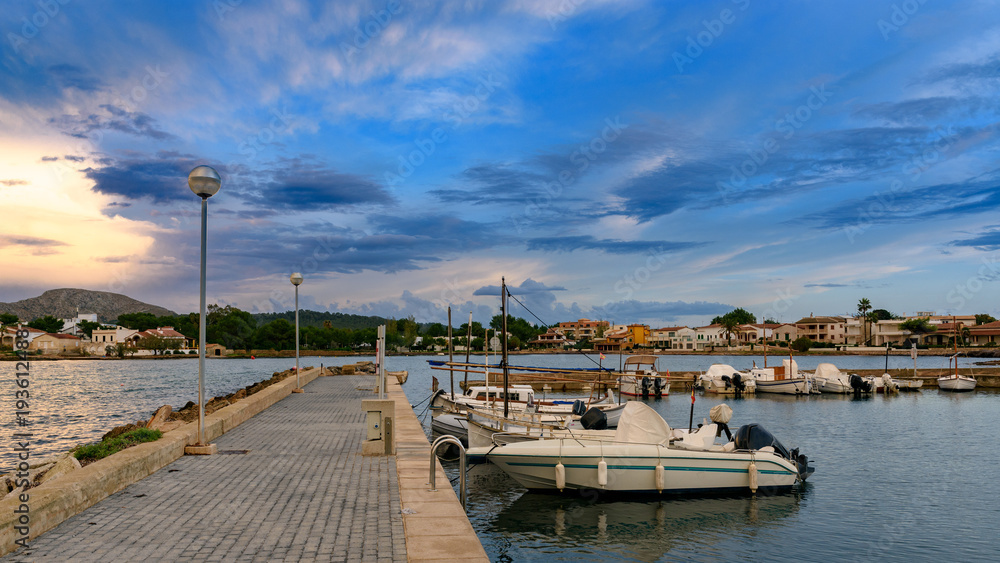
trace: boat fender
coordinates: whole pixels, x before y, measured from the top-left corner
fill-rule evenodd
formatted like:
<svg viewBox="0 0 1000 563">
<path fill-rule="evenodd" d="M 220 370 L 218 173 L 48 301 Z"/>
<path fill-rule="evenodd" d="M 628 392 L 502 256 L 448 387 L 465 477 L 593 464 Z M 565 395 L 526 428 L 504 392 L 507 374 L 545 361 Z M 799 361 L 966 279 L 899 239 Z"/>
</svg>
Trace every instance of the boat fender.
<svg viewBox="0 0 1000 563">
<path fill-rule="evenodd" d="M 602 459 L 598 464 L 597 472 L 598 470 L 597 479 L 598 485 L 603 488 L 607 486 L 608 479 L 607 468 L 607 463 Z"/>
<path fill-rule="evenodd" d="M 555 465 L 555 480 L 557 489 L 561 492 L 565 489 L 565 466 L 560 462 Z"/>
<path fill-rule="evenodd" d="M 658 464 L 655 468 L 655 484 L 657 491 L 662 493 L 665 488 L 665 468 L 662 464 Z"/>
<path fill-rule="evenodd" d="M 752 458 L 748 467 L 749 481 L 749 487 L 752 493 L 756 493 L 758 486 L 758 474 L 756 466 Z"/>
</svg>

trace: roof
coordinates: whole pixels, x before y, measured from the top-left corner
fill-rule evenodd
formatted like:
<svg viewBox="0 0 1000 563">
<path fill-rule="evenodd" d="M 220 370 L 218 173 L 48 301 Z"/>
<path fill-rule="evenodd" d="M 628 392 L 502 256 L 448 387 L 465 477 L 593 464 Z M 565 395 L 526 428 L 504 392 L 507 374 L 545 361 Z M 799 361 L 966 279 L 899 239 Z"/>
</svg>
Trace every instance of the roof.
<svg viewBox="0 0 1000 563">
<path fill-rule="evenodd" d="M 20 330 L 26 330 L 30 333 L 45 334 L 45 331 L 31 327 L 26 326 L 22 326 Z M 15 326 L 7 326 L 4 331 L 13 334 L 19 329 Z"/>
<path fill-rule="evenodd" d="M 996 329 L 1000 329 L 1000 321 L 993 321 L 995 322 L 986 323 L 979 325 L 970 326 L 969 328 L 971 332 L 972 331 Z"/>
<path fill-rule="evenodd" d="M 832 316 L 815 316 L 811 317 L 805 317 L 793 324 L 823 323 L 842 323 L 847 321 L 844 317 Z"/>
<path fill-rule="evenodd" d="M 672 327 L 667 327 L 655 329 L 653 330 L 660 331 L 677 331 L 682 329 L 686 329 L 689 327 L 685 326 L 676 326 Z"/>
<path fill-rule="evenodd" d="M 59 339 L 80 340 L 80 337 L 73 335 L 57 333 L 46 333 L 42 336 L 50 336 Z"/>
<path fill-rule="evenodd" d="M 187 338 L 182 334 L 173 329 L 173 327 L 163 327 L 159 328 L 146 330 L 139 334 L 146 336 L 158 336 L 164 338 Z"/>
</svg>

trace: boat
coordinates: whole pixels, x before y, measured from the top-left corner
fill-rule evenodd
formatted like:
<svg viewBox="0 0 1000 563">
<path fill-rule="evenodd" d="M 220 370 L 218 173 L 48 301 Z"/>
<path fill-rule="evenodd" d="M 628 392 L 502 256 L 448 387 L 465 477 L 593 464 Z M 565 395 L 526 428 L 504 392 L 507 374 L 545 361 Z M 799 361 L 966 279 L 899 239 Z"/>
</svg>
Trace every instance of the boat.
<svg viewBox="0 0 1000 563">
<path fill-rule="evenodd" d="M 756 393 L 756 381 L 727 364 L 712 364 L 707 371 L 699 376 L 698 383 L 706 393 L 739 396 Z"/>
<path fill-rule="evenodd" d="M 600 414 L 593 413 L 589 416 L 577 417 L 568 416 L 561 418 L 551 415 L 545 415 L 535 412 L 511 412 L 505 417 L 498 410 L 489 409 L 485 410 L 471 410 L 466 414 L 467 436 L 469 448 L 493 446 L 500 434 L 502 443 L 508 443 L 554 437 L 589 437 L 612 438 L 617 430 L 608 429 L 606 421 Z"/>
<path fill-rule="evenodd" d="M 490 447 L 470 448 L 468 458 L 489 460 L 529 490 L 560 491 L 591 490 L 649 495 L 671 494 L 680 495 L 721 494 L 764 491 L 769 492 L 787 491 L 805 480 L 813 471 L 806 457 L 795 450 L 790 451 L 760 425 L 750 424 L 740 427 L 730 442 L 715 445 L 716 434 L 725 429 L 728 437 L 728 416 L 712 416 L 713 422 L 678 439 L 664 419 L 643 402 L 628 402 L 613 439 L 584 437 L 554 438 L 508 443 L 498 440 Z"/>
<path fill-rule="evenodd" d="M 851 394 L 853 390 L 850 379 L 850 375 L 842 372 L 833 363 L 820 363 L 813 374 L 814 380 L 818 387 L 821 393 L 844 394 Z"/>
<path fill-rule="evenodd" d="M 471 386 L 463 394 L 452 396 L 443 389 L 438 390 L 431 399 L 431 407 L 432 417 L 436 418 L 446 413 L 464 414 L 471 409 L 485 410 L 501 406 L 506 398 L 508 413 L 527 410 L 531 406 L 537 413 L 564 417 L 569 414 L 580 418 L 591 408 L 597 408 L 606 414 L 608 427 L 615 427 L 624 405 L 618 403 L 613 393 L 609 391 L 602 397 L 595 399 L 588 397 L 543 400 L 535 400 L 534 391 L 530 385 L 510 385 L 505 392 L 503 387 L 491 386 Z"/>
<path fill-rule="evenodd" d="M 467 415 L 451 413 L 444 413 L 432 418 L 431 423 L 431 430 L 441 435 L 452 435 L 459 439 L 466 448 L 469 444 L 468 435 L 468 425 Z"/>
<path fill-rule="evenodd" d="M 937 379 L 939 389 L 946 391 L 958 392 L 973 391 L 977 384 L 977 379 L 973 376 L 960 375 L 958 366 L 959 354 L 957 353 L 949 359 L 949 369 L 954 363 L 954 373 Z"/>
<path fill-rule="evenodd" d="M 797 362 L 793 359 L 784 359 L 781 366 L 759 368 L 753 367 L 748 375 L 756 382 L 756 393 L 773 393 L 799 395 L 810 394 L 812 390 L 808 380 L 805 376 L 798 373 Z"/>
<path fill-rule="evenodd" d="M 916 379 L 917 371 L 917 367 L 916 363 L 917 359 L 917 346 L 914 341 L 911 348 L 911 357 L 914 362 L 913 379 L 899 379 L 895 380 L 900 391 L 918 391 L 923 385 L 923 380 Z"/>
<path fill-rule="evenodd" d="M 618 378 L 619 393 L 626 396 L 647 398 L 651 396 L 656 398 L 660 398 L 669 395 L 669 371 L 664 375 L 656 370 L 657 357 L 652 355 L 638 355 L 626 358 L 621 374 Z"/>
</svg>

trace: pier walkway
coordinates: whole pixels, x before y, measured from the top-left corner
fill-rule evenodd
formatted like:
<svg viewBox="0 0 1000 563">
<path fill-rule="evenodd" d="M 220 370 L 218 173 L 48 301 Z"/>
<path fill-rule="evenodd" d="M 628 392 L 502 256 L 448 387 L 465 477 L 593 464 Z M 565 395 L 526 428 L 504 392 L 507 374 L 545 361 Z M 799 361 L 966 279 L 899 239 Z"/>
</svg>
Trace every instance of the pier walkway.
<svg viewBox="0 0 1000 563">
<path fill-rule="evenodd" d="M 148 477 L 107 498 L 32 541 L 29 548 L 5 556 L 0 561 L 407 561 L 407 550 L 395 457 L 362 457 L 360 453 L 365 434 L 365 414 L 360 407 L 360 398 L 371 398 L 372 376 L 320 377 L 305 387 L 305 393 L 290 395 L 216 440 L 218 456 L 185 456 Z"/>
</svg>

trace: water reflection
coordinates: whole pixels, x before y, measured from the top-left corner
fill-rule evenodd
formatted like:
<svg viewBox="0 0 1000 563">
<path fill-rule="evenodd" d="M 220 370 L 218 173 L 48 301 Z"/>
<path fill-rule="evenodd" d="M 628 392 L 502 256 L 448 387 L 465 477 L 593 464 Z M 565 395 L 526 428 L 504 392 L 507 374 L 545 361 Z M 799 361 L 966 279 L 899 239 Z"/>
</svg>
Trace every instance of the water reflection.
<svg viewBox="0 0 1000 563">
<path fill-rule="evenodd" d="M 596 549 L 615 559 L 626 558 L 641 561 L 657 561 L 676 549 L 696 546 L 702 553 L 716 542 L 736 538 L 753 537 L 760 528 L 776 525 L 797 512 L 808 488 L 800 492 L 783 495 L 729 498 L 675 499 L 654 501 L 610 500 L 531 493 L 525 493 L 502 510 L 487 526 L 491 532 L 508 536 L 512 543 L 524 545 L 530 543 L 535 553 L 544 552 L 548 546 L 563 553 L 592 554 Z M 515 561 L 518 555 L 510 554 Z"/>
</svg>

